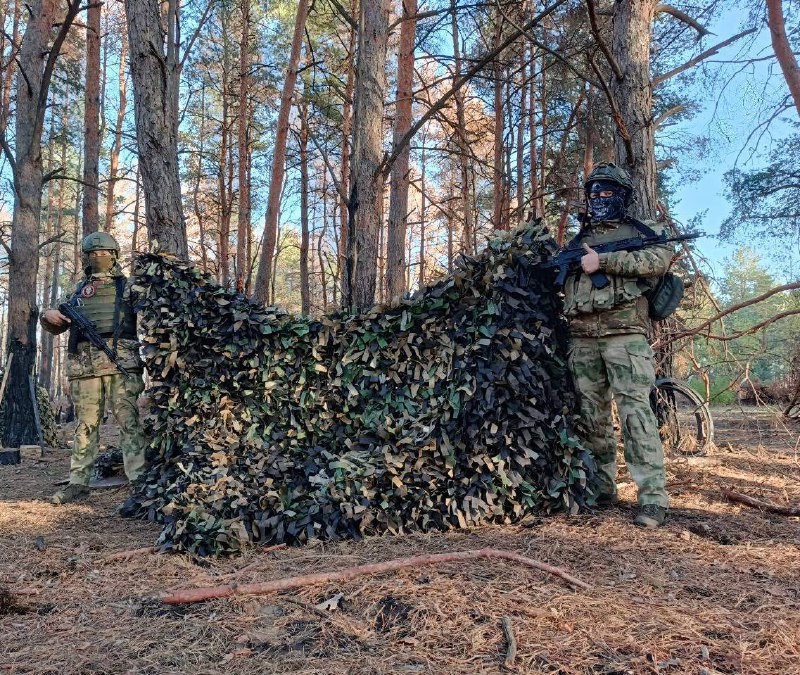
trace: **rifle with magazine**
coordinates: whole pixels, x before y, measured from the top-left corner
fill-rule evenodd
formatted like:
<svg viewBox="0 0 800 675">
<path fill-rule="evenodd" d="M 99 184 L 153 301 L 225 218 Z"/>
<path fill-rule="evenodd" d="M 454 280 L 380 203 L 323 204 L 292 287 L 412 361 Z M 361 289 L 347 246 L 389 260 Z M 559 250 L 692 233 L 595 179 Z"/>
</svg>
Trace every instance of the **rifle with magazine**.
<svg viewBox="0 0 800 675">
<path fill-rule="evenodd" d="M 648 301 L 650 318 L 654 320 L 662 320 L 671 314 L 677 307 L 683 295 L 683 281 L 675 275 L 668 272 L 659 279 L 654 288 L 644 294 Z M 621 251 L 635 251 L 657 246 L 692 240 L 705 235 L 701 232 L 667 237 L 666 233 L 657 234 L 648 227 L 647 228 L 653 235 L 637 236 L 606 243 L 596 244 L 591 247 L 597 254 Z M 582 244 L 561 249 L 550 259 L 540 264 L 542 268 L 559 270 L 555 282 L 558 287 L 563 286 L 569 274 L 581 269 L 581 260 L 586 252 Z M 589 275 L 594 288 L 604 289 L 610 282 L 605 273 L 598 271 Z"/>
<path fill-rule="evenodd" d="M 59 312 L 70 319 L 72 327 L 76 330 L 80 332 L 91 345 L 103 351 L 109 359 L 126 378 L 129 377 L 129 373 L 120 363 L 116 351 L 108 346 L 105 339 L 97 332 L 93 323 L 77 311 L 77 296 L 69 302 L 60 304 L 58 307 Z"/>
</svg>

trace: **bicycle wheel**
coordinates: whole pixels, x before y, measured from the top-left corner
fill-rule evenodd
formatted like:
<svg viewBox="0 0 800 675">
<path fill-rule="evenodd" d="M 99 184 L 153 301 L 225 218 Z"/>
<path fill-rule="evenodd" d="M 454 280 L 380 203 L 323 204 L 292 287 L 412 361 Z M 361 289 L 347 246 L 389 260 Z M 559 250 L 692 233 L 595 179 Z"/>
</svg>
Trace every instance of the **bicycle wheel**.
<svg viewBox="0 0 800 675">
<path fill-rule="evenodd" d="M 666 449 L 682 455 L 704 455 L 713 443 L 714 431 L 713 421 L 708 407 L 698 394 L 685 384 L 670 378 L 658 378 L 651 392 L 651 406 L 658 420 L 659 432 Z"/>
</svg>

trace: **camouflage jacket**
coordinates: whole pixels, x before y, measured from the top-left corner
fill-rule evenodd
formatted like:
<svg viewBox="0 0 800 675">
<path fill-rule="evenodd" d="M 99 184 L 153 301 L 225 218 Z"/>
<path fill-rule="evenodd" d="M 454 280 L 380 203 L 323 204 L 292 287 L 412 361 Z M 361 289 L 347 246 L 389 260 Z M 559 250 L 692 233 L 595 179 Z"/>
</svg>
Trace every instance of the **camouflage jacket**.
<svg viewBox="0 0 800 675">
<path fill-rule="evenodd" d="M 651 247 L 637 251 L 622 251 L 600 254 L 600 271 L 608 275 L 610 283 L 604 288 L 600 289 L 594 287 L 589 276 L 580 272 L 567 276 L 564 288 L 564 312 L 569 322 L 570 334 L 575 337 L 599 337 L 622 334 L 647 334 L 648 314 L 647 301 L 643 294 L 652 287 L 656 279 L 667 272 L 674 252 L 670 245 Z M 592 223 L 582 234 L 580 241 L 590 246 L 642 235 L 633 224 L 617 222 Z M 660 234 L 664 228 L 649 220 L 646 224 Z"/>
<path fill-rule="evenodd" d="M 68 380 L 96 377 L 119 374 L 119 370 L 110 360 L 104 352 L 92 346 L 86 340 L 78 343 L 76 353 L 67 353 L 65 372 Z M 139 345 L 138 340 L 119 338 L 116 347 L 118 359 L 121 365 L 130 372 L 142 372 L 143 364 L 139 354 Z M 67 330 L 69 326 L 57 327 L 52 325 L 42 316 L 40 322 L 43 328 L 47 331 L 55 334 L 59 334 Z M 131 301 L 131 284 L 128 280 L 123 293 L 123 302 L 130 305 Z M 86 281 L 98 281 L 109 278 L 104 275 L 88 275 Z M 59 300 L 59 304 L 70 301 L 74 293 Z M 115 268 L 110 277 L 122 275 L 121 269 Z M 113 338 L 109 337 L 106 341 L 109 347 L 113 348 Z M 80 289 L 86 282 L 81 282 L 76 289 Z"/>
</svg>

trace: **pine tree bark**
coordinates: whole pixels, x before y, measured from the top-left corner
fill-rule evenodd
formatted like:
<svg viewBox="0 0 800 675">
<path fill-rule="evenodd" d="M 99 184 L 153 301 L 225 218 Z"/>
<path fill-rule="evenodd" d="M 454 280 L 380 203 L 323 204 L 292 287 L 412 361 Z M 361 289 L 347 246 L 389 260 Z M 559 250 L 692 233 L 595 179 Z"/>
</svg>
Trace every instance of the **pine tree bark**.
<svg viewBox="0 0 800 675">
<path fill-rule="evenodd" d="M 243 291 L 249 266 L 247 255 L 247 245 L 250 235 L 250 189 L 248 173 L 249 159 L 248 136 L 249 116 L 249 43 L 250 21 L 250 0 L 242 0 L 242 35 L 240 45 L 237 140 L 238 152 L 238 170 L 239 200 L 237 222 L 236 269 L 237 277 L 237 288 Z"/>
<path fill-rule="evenodd" d="M 308 0 L 299 0 L 287 72 L 281 96 L 273 155 L 273 162 L 262 243 L 257 275 L 254 287 L 253 300 L 264 304 L 268 298 L 278 232 L 278 221 L 285 168 L 287 139 L 289 127 L 289 118 L 295 86 L 308 9 Z"/>
<path fill-rule="evenodd" d="M 84 149 L 82 223 L 83 237 L 99 230 L 99 211 L 98 200 L 100 137 L 99 123 L 100 107 L 100 54 L 101 4 L 91 4 L 87 10 L 86 41 L 86 66 L 84 124 Z"/>
<path fill-rule="evenodd" d="M 800 68 L 788 39 L 786 31 L 781 0 L 766 0 L 767 12 L 767 19 L 770 30 L 772 45 L 793 99 L 799 116 L 800 114 Z"/>
<path fill-rule="evenodd" d="M 222 74 L 222 99 L 221 103 L 222 113 L 220 136 L 219 171 L 218 175 L 220 208 L 219 212 L 218 241 L 218 279 L 225 288 L 229 285 L 230 277 L 230 234 L 232 194 L 232 181 L 228 178 L 233 167 L 229 167 L 230 115 L 229 97 L 230 93 L 230 71 L 227 17 L 223 10 L 222 19 L 223 47 Z"/>
<path fill-rule="evenodd" d="M 383 174 L 381 168 L 383 149 L 383 118 L 386 83 L 386 60 L 390 6 L 389 0 L 361 2 L 358 37 L 358 60 L 356 70 L 353 136 L 353 152 L 348 210 L 347 257 L 346 262 L 347 274 L 343 297 L 345 306 L 355 310 L 371 306 L 375 300 L 378 247 L 383 197 Z"/>
<path fill-rule="evenodd" d="M 400 296 L 405 290 L 405 244 L 407 228 L 409 185 L 409 168 L 410 146 L 406 143 L 392 166 L 390 185 L 390 201 L 387 238 L 386 284 L 387 296 L 390 301 Z M 411 127 L 412 118 L 414 56 L 416 29 L 417 0 L 402 0 L 403 12 L 398 53 L 397 82 L 394 129 L 393 133 L 394 143 L 399 143 Z"/>
<path fill-rule="evenodd" d="M 503 89 L 504 80 L 502 65 L 498 56 L 493 65 L 494 109 L 494 146 L 493 169 L 493 205 L 492 228 L 499 230 L 507 229 L 504 217 L 505 177 L 503 168 L 504 152 L 504 112 Z M 502 26 L 498 24 L 494 40 L 495 45 L 500 43 L 502 39 Z"/>
<path fill-rule="evenodd" d="M 118 82 L 118 108 L 114 131 L 114 142 L 110 155 L 109 176 L 107 186 L 105 221 L 104 230 L 111 233 L 115 214 L 115 190 L 118 177 L 119 160 L 122 146 L 123 125 L 127 106 L 127 81 L 125 68 L 127 60 L 127 43 L 125 35 L 121 35 L 120 60 Z"/>
<path fill-rule="evenodd" d="M 458 149 L 461 185 L 463 220 L 462 248 L 467 255 L 474 254 L 474 223 L 470 169 L 469 162 L 469 150 L 468 135 L 466 124 L 464 92 L 463 88 L 459 88 L 454 95 L 457 122 L 456 137 Z M 461 78 L 462 71 L 461 44 L 459 31 L 456 0 L 452 0 L 450 4 L 454 62 L 453 85 Z"/>
<path fill-rule="evenodd" d="M 38 443 L 33 401 L 30 395 L 30 386 L 36 355 L 38 247 L 42 199 L 43 169 L 41 138 L 50 82 L 54 66 L 67 32 L 79 9 L 77 1 L 67 6 L 67 14 L 61 18 L 58 34 L 51 45 L 50 37 L 60 3 L 55 0 L 35 0 L 27 5 L 28 19 L 20 47 L 16 92 L 15 151 L 13 155 L 4 147 L 13 172 L 14 205 L 9 263 L 8 353 L 14 354 L 5 395 L 3 446 L 14 447 L 28 443 Z"/>
<path fill-rule="evenodd" d="M 156 0 L 125 0 L 132 76 L 139 163 L 145 199 L 145 211 L 148 234 L 151 241 L 157 240 L 161 250 L 186 258 L 188 254 L 186 229 L 182 208 L 182 198 L 179 174 L 177 141 L 178 125 L 177 105 L 180 65 L 178 57 L 179 34 L 177 0 L 170 0 L 166 3 L 165 16 L 161 14 L 161 3 Z"/>
<path fill-rule="evenodd" d="M 355 86 L 355 71 L 354 62 L 357 37 L 355 29 L 351 27 L 349 38 L 347 58 L 345 64 L 347 71 L 347 79 L 343 104 L 342 119 L 342 140 L 340 182 L 343 194 L 349 194 L 350 165 L 351 148 L 350 148 L 352 125 L 353 101 Z M 347 248 L 347 237 L 349 212 L 347 199 L 343 197 L 340 200 L 340 226 L 337 252 L 339 288 L 344 289 L 347 285 L 347 272 L 346 268 Z M 350 9 L 353 14 L 356 0 L 352 0 Z M 339 294 L 343 298 L 345 293 Z M 334 296 L 336 290 L 334 286 Z"/>
<path fill-rule="evenodd" d="M 308 202 L 309 184 L 308 157 L 307 149 L 308 137 L 307 103 L 303 103 L 300 110 L 301 125 L 300 136 L 301 205 L 300 207 L 301 227 L 300 256 L 299 263 L 300 273 L 301 310 L 303 315 L 308 315 L 310 311 L 309 257 L 309 206 Z"/>
<path fill-rule="evenodd" d="M 616 124 L 614 130 L 616 163 L 628 170 L 634 185 L 634 202 L 629 211 L 635 217 L 641 219 L 652 219 L 656 212 L 656 166 L 654 148 L 654 129 L 652 111 L 652 86 L 650 76 L 651 29 L 656 0 L 621 0 L 615 3 L 612 33 L 612 53 L 623 75 L 622 79 L 612 76 L 609 88 L 619 110 L 623 125 Z"/>
</svg>

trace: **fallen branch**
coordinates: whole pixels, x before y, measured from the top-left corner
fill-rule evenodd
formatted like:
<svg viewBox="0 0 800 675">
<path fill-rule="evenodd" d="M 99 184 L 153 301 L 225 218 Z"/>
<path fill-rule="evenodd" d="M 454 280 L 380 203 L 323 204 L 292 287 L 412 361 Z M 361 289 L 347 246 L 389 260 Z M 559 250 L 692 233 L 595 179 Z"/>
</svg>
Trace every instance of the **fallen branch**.
<svg viewBox="0 0 800 675">
<path fill-rule="evenodd" d="M 111 554 L 105 557 L 104 560 L 108 561 L 119 560 L 124 560 L 137 555 L 154 553 L 158 551 L 158 547 L 150 546 L 136 549 L 122 551 Z"/>
<path fill-rule="evenodd" d="M 740 503 L 754 508 L 782 515 L 791 516 L 800 516 L 800 507 L 794 506 L 784 506 L 762 501 L 744 494 L 729 490 L 723 490 L 723 495 L 730 501 Z"/>
<path fill-rule="evenodd" d="M 504 667 L 508 669 L 514 669 L 515 667 L 514 663 L 515 661 L 517 649 L 517 645 L 510 619 L 508 616 L 503 616 L 501 620 L 502 627 L 507 643 L 507 649 L 504 663 Z"/>
<path fill-rule="evenodd" d="M 243 595 L 258 595 L 336 581 L 348 581 L 364 575 L 388 572 L 425 565 L 487 558 L 504 559 L 557 576 L 573 586 L 587 590 L 591 588 L 588 584 L 572 576 L 561 569 L 509 551 L 487 548 L 476 550 L 418 556 L 347 568 L 343 570 L 291 577 L 260 583 L 238 585 L 234 584 L 177 591 L 161 597 L 162 601 L 168 604 L 177 604 L 199 602 L 212 599 Z"/>
</svg>

